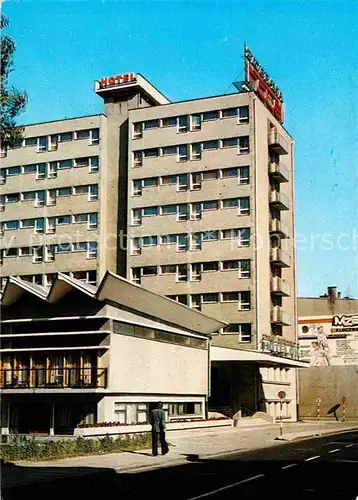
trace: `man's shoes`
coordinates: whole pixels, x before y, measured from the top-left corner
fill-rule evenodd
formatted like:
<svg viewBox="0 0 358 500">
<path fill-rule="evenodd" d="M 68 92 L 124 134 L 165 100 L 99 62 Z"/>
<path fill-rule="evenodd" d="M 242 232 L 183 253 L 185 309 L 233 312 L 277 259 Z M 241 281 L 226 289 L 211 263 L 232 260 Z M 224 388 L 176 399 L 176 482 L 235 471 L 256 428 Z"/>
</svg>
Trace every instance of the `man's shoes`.
<svg viewBox="0 0 358 500">
<path fill-rule="evenodd" d="M 158 453 L 154 453 L 151 455 L 155 456 L 158 456 Z"/>
</svg>

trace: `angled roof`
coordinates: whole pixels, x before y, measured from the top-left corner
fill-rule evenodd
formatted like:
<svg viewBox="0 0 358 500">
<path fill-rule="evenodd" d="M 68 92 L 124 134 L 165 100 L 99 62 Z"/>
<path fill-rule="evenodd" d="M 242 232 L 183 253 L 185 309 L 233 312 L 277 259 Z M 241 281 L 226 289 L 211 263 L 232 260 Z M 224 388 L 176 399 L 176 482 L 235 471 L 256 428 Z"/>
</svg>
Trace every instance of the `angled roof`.
<svg viewBox="0 0 358 500">
<path fill-rule="evenodd" d="M 226 323 L 213 318 L 135 284 L 113 273 L 107 271 L 98 288 L 59 272 L 49 290 L 43 287 L 25 281 L 18 277 L 8 277 L 1 299 L 1 306 L 11 306 L 25 293 L 30 293 L 49 303 L 55 303 L 70 292 L 76 290 L 100 302 L 106 301 L 118 305 L 119 309 L 124 308 L 161 323 L 170 324 L 174 327 L 205 334 L 213 333 L 224 327 Z"/>
</svg>

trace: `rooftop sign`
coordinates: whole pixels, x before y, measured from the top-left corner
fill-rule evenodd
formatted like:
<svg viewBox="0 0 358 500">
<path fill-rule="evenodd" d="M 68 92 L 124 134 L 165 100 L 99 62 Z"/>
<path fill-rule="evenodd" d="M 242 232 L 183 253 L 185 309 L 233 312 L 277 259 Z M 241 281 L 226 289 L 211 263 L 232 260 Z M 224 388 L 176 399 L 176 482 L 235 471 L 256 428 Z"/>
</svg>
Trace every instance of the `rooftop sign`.
<svg viewBox="0 0 358 500">
<path fill-rule="evenodd" d="M 137 78 L 134 73 L 125 73 L 123 74 L 113 75 L 109 77 L 104 77 L 97 81 L 96 80 L 95 90 L 97 91 L 109 88 L 123 86 L 126 84 L 136 82 Z"/>
<path fill-rule="evenodd" d="M 245 46 L 245 75 L 246 81 L 255 92 L 260 99 L 271 112 L 276 119 L 282 124 L 284 120 L 283 101 L 282 93 L 275 83 L 264 70 L 257 60 L 253 55 L 249 49 Z"/>
</svg>

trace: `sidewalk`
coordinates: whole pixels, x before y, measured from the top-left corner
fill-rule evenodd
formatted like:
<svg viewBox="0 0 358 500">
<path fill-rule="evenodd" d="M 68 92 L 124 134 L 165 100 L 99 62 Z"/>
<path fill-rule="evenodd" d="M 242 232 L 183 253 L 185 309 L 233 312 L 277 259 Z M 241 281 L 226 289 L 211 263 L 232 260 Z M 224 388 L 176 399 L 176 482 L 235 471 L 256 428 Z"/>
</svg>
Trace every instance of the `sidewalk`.
<svg viewBox="0 0 358 500">
<path fill-rule="evenodd" d="M 244 425 L 226 428 L 195 429 L 180 431 L 167 431 L 167 437 L 170 447 L 169 455 L 153 457 L 150 450 L 127 452 L 97 456 L 85 456 L 46 462 L 18 462 L 15 467 L 10 465 L 2 467 L 2 488 L 6 488 L 16 485 L 22 485 L 81 474 L 98 472 L 104 469 L 112 469 L 119 473 L 133 473 L 160 467 L 169 467 L 182 464 L 201 459 L 237 452 L 241 452 L 283 444 L 278 439 L 280 432 L 280 424 L 271 424 L 261 421 L 253 421 L 251 426 Z M 283 437 L 285 441 L 289 441 L 317 436 L 332 433 L 358 429 L 358 423 L 325 422 L 313 423 L 283 423 Z"/>
</svg>

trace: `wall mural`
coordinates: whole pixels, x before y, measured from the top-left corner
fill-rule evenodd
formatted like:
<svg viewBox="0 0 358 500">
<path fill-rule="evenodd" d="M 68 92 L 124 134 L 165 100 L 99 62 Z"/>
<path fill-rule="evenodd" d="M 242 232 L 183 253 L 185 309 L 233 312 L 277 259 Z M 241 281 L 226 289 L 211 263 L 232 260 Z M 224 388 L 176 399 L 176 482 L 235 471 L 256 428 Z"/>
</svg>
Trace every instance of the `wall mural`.
<svg viewBox="0 0 358 500">
<path fill-rule="evenodd" d="M 303 326 L 302 329 L 302 333 L 307 334 L 313 337 L 317 337 L 311 343 L 311 347 L 308 353 L 310 360 L 310 366 L 330 366 L 330 351 L 327 337 L 322 324 L 313 324 L 315 325 Z"/>
</svg>

